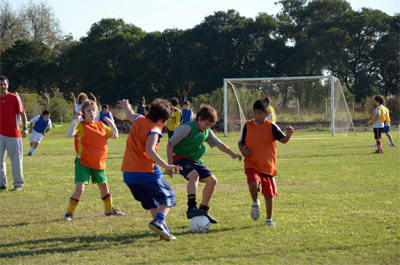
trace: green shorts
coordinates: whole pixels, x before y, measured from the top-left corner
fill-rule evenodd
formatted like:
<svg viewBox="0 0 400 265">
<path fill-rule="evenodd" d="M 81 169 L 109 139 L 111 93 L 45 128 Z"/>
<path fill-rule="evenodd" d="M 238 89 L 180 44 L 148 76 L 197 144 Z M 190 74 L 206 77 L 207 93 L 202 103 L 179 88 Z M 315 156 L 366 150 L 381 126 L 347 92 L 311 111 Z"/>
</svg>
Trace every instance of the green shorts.
<svg viewBox="0 0 400 265">
<path fill-rule="evenodd" d="M 107 180 L 106 171 L 104 170 L 100 170 L 92 169 L 88 167 L 86 167 L 80 164 L 80 160 L 81 159 L 77 158 L 75 164 L 75 183 L 82 183 L 89 184 L 90 178 L 91 176 L 92 178 L 92 183 L 96 183 L 101 184 L 106 182 Z"/>
</svg>

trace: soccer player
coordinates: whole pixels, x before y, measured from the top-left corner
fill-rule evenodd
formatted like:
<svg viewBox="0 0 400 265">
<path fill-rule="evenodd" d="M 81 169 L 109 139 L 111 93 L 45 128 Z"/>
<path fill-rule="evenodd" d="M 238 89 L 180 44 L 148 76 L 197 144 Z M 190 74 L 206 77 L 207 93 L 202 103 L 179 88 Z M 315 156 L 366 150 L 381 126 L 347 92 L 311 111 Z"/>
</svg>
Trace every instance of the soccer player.
<svg viewBox="0 0 400 265">
<path fill-rule="evenodd" d="M 190 102 L 187 100 L 185 100 L 183 105 L 183 109 L 181 110 L 182 120 L 182 124 L 188 122 L 192 121 L 193 119 L 193 112 L 190 108 Z"/>
<path fill-rule="evenodd" d="M 140 202 L 145 210 L 150 210 L 153 220 L 149 223 L 149 228 L 155 232 L 163 239 L 167 241 L 176 239 L 169 230 L 165 220 L 171 207 L 175 206 L 175 194 L 165 179 L 161 171 L 160 166 L 171 171 L 171 176 L 174 171 L 178 171 L 182 168 L 171 163 L 167 164 L 159 155 L 157 151 L 162 135 L 162 128 L 166 126 L 167 120 L 171 118 L 173 114 L 173 108 L 168 101 L 158 99 L 153 102 L 146 117 L 142 115 L 134 114 L 128 100 L 124 99 L 117 105 L 124 109 L 128 120 L 133 122 L 127 139 L 126 148 L 121 170 L 123 174 L 124 183 L 126 183 L 135 199 Z"/>
<path fill-rule="evenodd" d="M 385 120 L 386 122 L 386 113 L 384 105 L 384 100 L 383 96 L 379 95 L 374 97 L 376 108 L 374 111 L 372 118 L 367 124 L 371 124 L 373 125 L 374 137 L 376 141 L 377 149 L 374 153 L 383 153 L 383 151 L 381 141 L 381 136 L 383 131 L 384 125 Z"/>
<path fill-rule="evenodd" d="M 100 121 L 104 123 L 105 125 L 109 126 L 107 122 L 106 122 L 104 118 L 106 117 L 110 119 L 114 124 L 115 122 L 112 114 L 109 110 L 109 106 L 107 104 L 103 104 L 102 107 L 102 111 L 98 113 L 97 118 L 96 116 L 96 121 Z"/>
<path fill-rule="evenodd" d="M 195 121 L 188 122 L 178 127 L 173 135 L 169 140 L 167 147 L 168 164 L 172 163 L 183 168 L 180 173 L 188 182 L 187 187 L 188 209 L 186 218 L 190 219 L 196 216 L 205 216 L 209 219 L 211 223 L 217 223 L 219 222 L 208 214 L 210 207 L 210 201 L 216 187 L 217 179 L 209 169 L 203 164 L 202 157 L 207 151 L 207 147 L 202 143 L 207 142 L 211 148 L 216 146 L 221 151 L 229 155 L 233 159 L 237 159 L 241 162 L 242 156 L 233 152 L 232 150 L 218 139 L 210 128 L 216 122 L 218 117 L 215 109 L 210 106 L 204 106 L 197 112 Z M 203 191 L 202 201 L 199 208 L 197 209 L 196 194 L 199 181 L 206 184 Z M 167 173 L 171 176 L 172 172 L 167 170 Z"/>
<path fill-rule="evenodd" d="M 270 105 L 269 108 L 269 113 L 267 117 L 267 119 L 274 123 L 276 123 L 277 118 L 273 107 Z M 271 102 L 269 98 L 267 97 L 263 99 L 267 102 L 268 102 L 268 104 L 271 104 Z"/>
<path fill-rule="evenodd" d="M 389 110 L 388 108 L 384 106 L 384 109 L 386 113 L 386 119 L 384 123 L 384 127 L 382 131 L 382 133 L 385 133 L 388 138 L 390 142 L 390 143 L 389 147 L 393 146 L 394 148 L 395 144 L 393 141 L 393 139 L 390 133 L 390 126 L 391 118 L 390 120 Z"/>
<path fill-rule="evenodd" d="M 50 112 L 46 110 L 42 112 L 42 115 L 37 115 L 33 118 L 30 121 L 30 127 L 29 131 L 30 135 L 30 146 L 31 148 L 29 152 L 28 151 L 28 156 L 32 156 L 42 139 L 48 132 L 52 127 L 52 124 L 50 118 Z"/>
<path fill-rule="evenodd" d="M 78 143 L 77 154 L 75 162 L 75 182 L 76 186 L 73 194 L 69 200 L 69 205 L 64 218 L 65 221 L 71 221 L 72 219 L 80 198 L 84 191 L 85 185 L 89 184 L 90 178 L 92 179 L 92 183 L 97 183 L 101 194 L 105 209 L 105 215 L 108 216 L 114 215 L 123 216 L 124 214 L 113 207 L 112 198 L 107 184 L 106 167 L 105 161 L 107 157 L 108 146 L 107 143 L 107 138 L 118 139 L 118 131 L 114 123 L 106 117 L 105 120 L 110 126 L 110 128 L 99 121 L 94 121 L 97 114 L 97 107 L 94 101 L 88 100 L 82 104 L 81 110 L 76 113 L 76 120 L 75 118 L 67 131 L 67 136 L 70 137 L 78 136 Z M 84 121 L 79 121 L 82 116 Z"/>
<path fill-rule="evenodd" d="M 278 196 L 274 176 L 277 176 L 276 165 L 277 150 L 275 141 L 277 140 L 283 143 L 287 143 L 294 131 L 293 127 L 289 126 L 286 127 L 286 137 L 282 132 L 278 125 L 268 120 L 269 110 L 269 102 L 265 100 L 257 100 L 253 105 L 254 119 L 247 121 L 242 129 L 238 144 L 240 150 L 245 159 L 245 172 L 250 194 L 253 200 L 251 212 L 251 216 L 254 220 L 258 220 L 260 216 L 258 194 L 260 183 L 262 188 L 262 193 L 264 197 L 266 206 L 266 226 L 275 226 L 272 216 L 274 197 Z"/>
<path fill-rule="evenodd" d="M 171 104 L 174 108 L 173 117 L 167 121 L 167 130 L 169 139 L 171 138 L 174 133 L 174 132 L 176 129 L 182 122 L 181 109 L 180 111 L 177 107 L 179 103 L 179 99 L 175 97 L 174 96 L 171 100 Z"/>
</svg>

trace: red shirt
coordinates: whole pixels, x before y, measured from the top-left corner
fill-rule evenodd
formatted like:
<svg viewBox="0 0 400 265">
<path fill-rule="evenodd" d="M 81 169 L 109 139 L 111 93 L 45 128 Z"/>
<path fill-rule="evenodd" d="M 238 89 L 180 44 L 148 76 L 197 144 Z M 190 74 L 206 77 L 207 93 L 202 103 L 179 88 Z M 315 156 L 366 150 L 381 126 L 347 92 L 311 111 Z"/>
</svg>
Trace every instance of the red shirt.
<svg viewBox="0 0 400 265">
<path fill-rule="evenodd" d="M 0 97 L 0 135 L 8 137 L 17 138 L 21 137 L 20 133 L 19 122 L 19 114 L 25 112 L 21 99 L 16 95 L 12 93 L 8 92 L 8 94 L 4 97 Z"/>
</svg>

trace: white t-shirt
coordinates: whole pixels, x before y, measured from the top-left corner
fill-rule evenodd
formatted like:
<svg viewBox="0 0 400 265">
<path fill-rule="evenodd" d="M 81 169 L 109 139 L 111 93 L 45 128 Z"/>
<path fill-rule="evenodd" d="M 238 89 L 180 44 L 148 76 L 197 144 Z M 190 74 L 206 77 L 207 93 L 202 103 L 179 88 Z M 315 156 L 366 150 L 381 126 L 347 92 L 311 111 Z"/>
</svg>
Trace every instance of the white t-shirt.
<svg viewBox="0 0 400 265">
<path fill-rule="evenodd" d="M 380 118 L 379 119 L 380 114 L 380 110 L 379 107 L 383 105 L 381 105 L 379 106 L 375 109 L 375 117 L 378 117 L 378 118 L 373 124 L 373 128 L 383 128 L 384 126 L 384 122 L 382 122 Z"/>
</svg>

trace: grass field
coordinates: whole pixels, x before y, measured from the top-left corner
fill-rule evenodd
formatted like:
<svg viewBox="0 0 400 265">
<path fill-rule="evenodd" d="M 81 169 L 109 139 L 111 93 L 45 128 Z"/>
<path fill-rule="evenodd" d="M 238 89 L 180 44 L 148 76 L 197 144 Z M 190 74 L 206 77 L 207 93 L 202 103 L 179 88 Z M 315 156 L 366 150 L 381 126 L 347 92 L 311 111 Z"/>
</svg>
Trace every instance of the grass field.
<svg viewBox="0 0 400 265">
<path fill-rule="evenodd" d="M 122 181 L 121 166 L 127 135 L 121 135 L 119 140 L 110 140 L 107 167 L 108 180 L 115 207 L 125 213 L 124 217 L 106 217 L 98 188 L 92 184 L 88 186 L 75 213 L 75 219 L 70 222 L 61 221 L 68 205 L 68 200 L 74 190 L 74 157 L 73 140 L 65 136 L 66 126 L 52 129 L 42 142 L 33 157 L 24 156 L 25 185 L 21 191 L 11 191 L 12 181 L 10 162 L 7 158 L 9 190 L 0 193 L 0 264 L 236 264 L 400 264 L 399 186 L 400 158 L 400 143 L 397 131 L 392 132 L 396 146 L 389 148 L 387 137 L 383 136 L 384 154 L 371 154 L 375 149 L 372 131 L 332 137 L 329 132 L 323 133 L 296 132 L 287 144 L 278 144 L 278 175 L 276 179 L 279 196 L 275 199 L 274 218 L 277 227 L 265 227 L 265 209 L 259 221 L 253 221 L 250 216 L 251 202 L 243 169 L 243 162 L 239 162 L 214 148 L 209 150 L 204 159 L 219 181 L 217 189 L 211 202 L 210 214 L 219 220 L 219 224 L 212 225 L 209 234 L 191 234 L 188 227 L 189 221 L 185 216 L 186 208 L 186 181 L 179 175 L 167 179 L 176 193 L 177 205 L 170 212 L 167 221 L 172 232 L 178 239 L 172 242 L 161 241 L 148 227 L 151 217 L 132 196 L 128 188 Z M 226 138 L 218 135 L 229 147 L 238 152 L 237 143 L 238 135 L 230 135 Z M 166 159 L 166 135 L 162 140 L 159 152 Z M 28 153 L 28 138 L 23 138 L 24 153 Z M 202 195 L 198 192 L 199 201 Z"/>
</svg>

